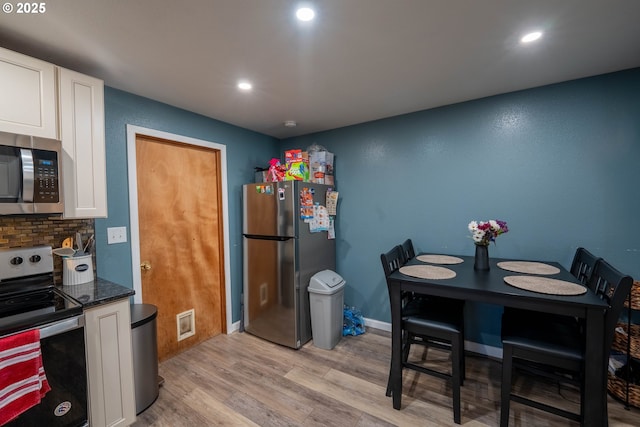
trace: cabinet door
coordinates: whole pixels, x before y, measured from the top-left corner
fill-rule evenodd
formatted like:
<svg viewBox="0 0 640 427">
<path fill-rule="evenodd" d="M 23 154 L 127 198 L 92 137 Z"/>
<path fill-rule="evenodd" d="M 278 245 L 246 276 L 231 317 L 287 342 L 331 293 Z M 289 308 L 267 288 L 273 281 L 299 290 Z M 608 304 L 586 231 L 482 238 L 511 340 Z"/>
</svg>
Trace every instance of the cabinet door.
<svg viewBox="0 0 640 427">
<path fill-rule="evenodd" d="M 0 131 L 57 139 L 58 135 L 57 122 L 57 108 L 55 86 L 55 65 L 2 48 L 0 48 L 0 100 Z"/>
<path fill-rule="evenodd" d="M 89 398 L 89 414 L 91 427 L 114 426 L 128 426 L 136 420 L 135 392 L 133 378 L 133 367 L 129 299 L 123 300 L 85 310 L 85 329 L 86 337 Z"/>
<path fill-rule="evenodd" d="M 61 136 L 63 152 L 63 179 L 65 208 L 64 217 L 69 218 L 92 218 L 107 217 L 104 120 L 104 88 L 103 81 L 67 69 L 58 68 Z"/>
</svg>

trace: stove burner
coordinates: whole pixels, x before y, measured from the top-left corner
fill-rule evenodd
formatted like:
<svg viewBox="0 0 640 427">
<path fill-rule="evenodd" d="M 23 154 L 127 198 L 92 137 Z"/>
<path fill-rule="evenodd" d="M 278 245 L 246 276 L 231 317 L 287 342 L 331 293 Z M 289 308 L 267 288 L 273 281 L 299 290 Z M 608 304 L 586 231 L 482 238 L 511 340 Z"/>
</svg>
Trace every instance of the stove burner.
<svg viewBox="0 0 640 427">
<path fill-rule="evenodd" d="M 21 311 L 28 311 L 47 307 L 51 307 L 55 310 L 53 298 L 54 296 L 52 289 L 16 295 L 6 298 L 0 298 L 0 317 L 3 317 L 14 314 Z"/>
<path fill-rule="evenodd" d="M 51 322 L 78 315 L 82 313 L 82 305 L 51 285 L 52 286 L 38 290 L 33 290 L 22 293 L 13 293 L 9 295 L 0 294 L 0 336 L 35 327 Z"/>
<path fill-rule="evenodd" d="M 0 294 L 0 336 L 35 327 L 51 322 L 78 315 L 82 313 L 82 305 L 66 295 L 56 288 L 52 286 L 38 291 L 33 291 L 22 294 L 15 294 L 8 296 Z"/>
</svg>

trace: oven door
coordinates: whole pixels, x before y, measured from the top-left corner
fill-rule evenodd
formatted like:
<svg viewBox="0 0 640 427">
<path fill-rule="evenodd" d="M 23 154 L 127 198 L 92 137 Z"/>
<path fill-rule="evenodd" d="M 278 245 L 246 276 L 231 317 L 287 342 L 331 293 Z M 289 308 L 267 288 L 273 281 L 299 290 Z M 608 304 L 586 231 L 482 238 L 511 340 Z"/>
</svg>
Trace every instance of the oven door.
<svg viewBox="0 0 640 427">
<path fill-rule="evenodd" d="M 40 327 L 41 340 L 40 340 L 44 369 L 51 389 L 44 397 L 39 405 L 33 407 L 5 426 L 19 427 L 76 427 L 88 425 L 87 402 L 87 384 L 84 329 L 84 315 L 63 320 Z"/>
<path fill-rule="evenodd" d="M 8 203 L 13 204 L 19 202 L 21 198 L 22 186 L 22 169 L 20 153 L 20 149 L 15 147 L 0 145 L 0 203 Z"/>
</svg>

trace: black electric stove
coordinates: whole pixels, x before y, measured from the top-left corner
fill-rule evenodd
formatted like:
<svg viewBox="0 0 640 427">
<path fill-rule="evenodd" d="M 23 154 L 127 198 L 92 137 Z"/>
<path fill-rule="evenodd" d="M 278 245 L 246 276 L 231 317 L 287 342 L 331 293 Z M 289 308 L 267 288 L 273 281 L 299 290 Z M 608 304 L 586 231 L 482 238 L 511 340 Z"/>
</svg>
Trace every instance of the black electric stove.
<svg viewBox="0 0 640 427">
<path fill-rule="evenodd" d="M 6 249 L 0 249 L 0 336 L 40 326 L 49 323 L 82 314 L 82 305 L 56 288 L 53 281 L 53 264 L 51 247 L 42 246 L 30 248 Z"/>
<path fill-rule="evenodd" d="M 54 286 L 53 277 L 53 261 L 52 248 L 47 246 L 0 250 L 0 338 L 32 329 L 39 329 L 41 355 L 44 369 L 50 389 L 35 406 L 29 408 L 7 423 L 4 427 L 86 427 L 88 423 L 87 394 L 87 382 L 83 309 L 81 304 Z"/>
</svg>

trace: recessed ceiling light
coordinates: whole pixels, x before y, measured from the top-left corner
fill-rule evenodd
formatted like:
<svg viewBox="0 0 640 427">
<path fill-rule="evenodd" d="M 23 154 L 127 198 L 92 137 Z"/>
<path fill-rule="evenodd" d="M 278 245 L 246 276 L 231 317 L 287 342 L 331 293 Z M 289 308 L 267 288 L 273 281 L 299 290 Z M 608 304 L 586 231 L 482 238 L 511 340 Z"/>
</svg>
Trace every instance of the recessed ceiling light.
<svg viewBox="0 0 640 427">
<path fill-rule="evenodd" d="M 290 128 L 296 127 L 297 125 L 296 121 L 292 120 L 287 120 L 284 122 L 284 126 Z"/>
<path fill-rule="evenodd" d="M 307 7 L 303 7 L 296 10 L 296 16 L 300 21 L 310 21 L 314 19 L 315 15 L 315 13 L 313 9 Z"/>
<path fill-rule="evenodd" d="M 252 84 L 246 81 L 240 81 L 237 86 L 240 90 L 247 91 L 251 90 L 252 88 Z"/>
<path fill-rule="evenodd" d="M 542 36 L 542 32 L 538 31 L 534 32 L 532 32 L 525 35 L 521 38 L 521 42 L 523 43 L 527 43 L 535 41 L 541 38 Z"/>
</svg>

